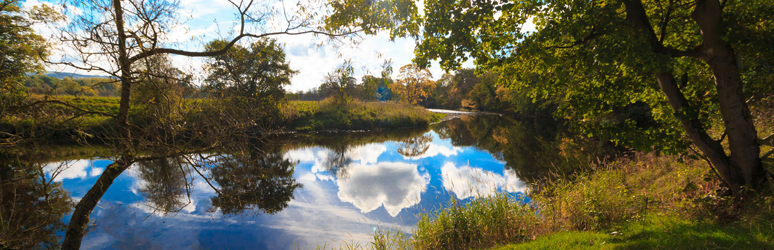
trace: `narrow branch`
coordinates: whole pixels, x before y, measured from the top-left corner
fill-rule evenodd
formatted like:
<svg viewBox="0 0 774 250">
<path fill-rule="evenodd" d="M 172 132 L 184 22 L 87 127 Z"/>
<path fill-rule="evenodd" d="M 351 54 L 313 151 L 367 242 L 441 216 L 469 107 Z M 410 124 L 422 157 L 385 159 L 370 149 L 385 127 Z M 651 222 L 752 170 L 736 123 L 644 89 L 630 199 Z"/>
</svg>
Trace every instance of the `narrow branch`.
<svg viewBox="0 0 774 250">
<path fill-rule="evenodd" d="M 157 54 L 169 54 L 186 56 L 191 57 L 207 57 L 221 55 L 223 54 L 236 44 L 240 39 L 248 37 L 253 38 L 259 38 L 280 35 L 302 35 L 307 34 L 324 35 L 332 37 L 337 37 L 350 35 L 362 31 L 360 30 L 356 30 L 338 34 L 322 31 L 308 30 L 310 31 L 294 32 L 288 32 L 286 31 L 266 33 L 258 35 L 254 34 L 241 34 L 233 39 L 221 49 L 216 51 L 198 51 L 200 52 L 182 50 L 167 48 L 158 48 L 146 51 L 145 51 L 130 58 L 130 61 L 133 62 Z"/>
<path fill-rule="evenodd" d="M 662 22 L 662 24 L 660 30 L 660 36 L 659 40 L 663 45 L 664 40 L 666 37 L 667 30 L 669 21 L 671 17 L 671 13 L 673 9 L 673 0 L 669 0 L 669 5 L 667 8 L 665 16 Z"/>
<path fill-rule="evenodd" d="M 569 45 L 563 46 L 551 46 L 545 48 L 547 49 L 562 49 L 571 48 L 581 44 L 585 43 L 603 35 L 604 34 L 596 32 L 596 28 L 592 26 L 592 30 L 589 35 L 588 35 L 580 40 L 578 40 L 574 42 Z"/>
</svg>

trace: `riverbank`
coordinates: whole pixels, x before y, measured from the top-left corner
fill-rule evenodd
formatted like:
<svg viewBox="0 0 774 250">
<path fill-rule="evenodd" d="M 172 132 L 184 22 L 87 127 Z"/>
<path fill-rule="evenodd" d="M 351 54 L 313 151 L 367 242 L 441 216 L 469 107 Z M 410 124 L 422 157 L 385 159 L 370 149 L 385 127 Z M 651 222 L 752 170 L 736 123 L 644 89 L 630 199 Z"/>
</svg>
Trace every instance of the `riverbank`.
<svg viewBox="0 0 774 250">
<path fill-rule="evenodd" d="M 397 102 L 367 102 L 354 100 L 346 104 L 336 104 L 331 98 L 321 101 L 291 101 L 281 107 L 282 112 L 287 125 L 285 126 L 286 130 L 303 132 L 310 131 L 390 129 L 427 127 L 431 123 L 436 122 L 443 118 L 445 114 L 431 112 L 421 107 Z"/>
<path fill-rule="evenodd" d="M 281 116 L 273 131 L 294 132 L 310 132 L 413 128 L 423 128 L 443 118 L 445 114 L 429 112 L 422 107 L 393 102 L 366 102 L 355 100 L 347 104 L 339 105 L 329 99 L 322 101 L 290 101 L 280 105 Z M 97 143 L 111 131 L 116 131 L 112 116 L 118 112 L 119 97 L 91 97 L 55 96 L 48 99 L 56 101 L 40 107 L 48 111 L 49 115 L 43 116 L 45 120 L 32 120 L 26 117 L 3 117 L 0 121 L 0 132 L 18 135 L 29 138 L 34 135 L 49 142 L 63 143 L 74 142 L 82 140 Z M 184 105 L 202 105 L 207 103 L 199 99 L 185 99 Z M 130 119 L 143 110 L 143 105 L 137 104 L 130 111 Z M 190 115 L 196 116 L 197 111 L 193 111 Z"/>
<path fill-rule="evenodd" d="M 391 245 L 401 249 L 667 249 L 772 249 L 774 244 L 774 199 L 769 191 L 764 190 L 741 201 L 732 199 L 704 161 L 682 157 L 658 155 L 651 153 L 636 153 L 630 157 L 599 165 L 570 177 L 542 183 L 541 190 L 518 195 L 502 194 L 474 199 L 468 202 L 451 201 L 452 205 L 446 208 L 419 215 L 420 220 L 410 238 L 390 231 L 377 232 L 369 246 Z M 340 249 L 362 249 L 346 243 Z"/>
</svg>

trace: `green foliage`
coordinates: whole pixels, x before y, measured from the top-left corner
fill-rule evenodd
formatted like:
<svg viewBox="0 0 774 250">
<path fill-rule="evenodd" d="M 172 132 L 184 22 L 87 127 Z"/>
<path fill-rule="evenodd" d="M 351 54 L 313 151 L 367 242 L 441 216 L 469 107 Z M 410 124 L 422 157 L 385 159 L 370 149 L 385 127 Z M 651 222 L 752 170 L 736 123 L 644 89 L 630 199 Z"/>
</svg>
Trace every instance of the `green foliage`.
<svg viewBox="0 0 774 250">
<path fill-rule="evenodd" d="M 705 124 L 720 117 L 718 95 L 713 78 L 714 70 L 698 56 L 685 56 L 700 49 L 704 40 L 692 13 L 696 4 L 691 1 L 685 4 L 667 1 L 643 0 L 645 17 L 664 51 L 654 51 L 648 39 L 634 31 L 640 29 L 631 20 L 622 0 L 592 2 L 559 0 L 555 1 L 449 1 L 431 0 L 424 2 L 424 13 L 382 11 L 381 5 L 400 5 L 400 1 L 375 1 L 343 0 L 332 6 L 336 9 L 328 24 L 333 27 L 354 26 L 373 32 L 384 29 L 396 34 L 413 35 L 410 23 L 418 22 L 423 28 L 420 41 L 415 50 L 415 63 L 426 67 L 431 60 L 439 59 L 443 69 L 456 69 L 469 58 L 475 59 L 478 70 L 500 72 L 498 83 L 507 88 L 523 91 L 533 100 L 556 100 L 559 105 L 555 115 L 569 119 L 577 131 L 611 140 L 619 144 L 643 150 L 658 150 L 669 153 L 685 152 L 688 139 L 680 128 L 676 111 L 672 110 L 654 77 L 653 72 L 667 72 L 679 77 L 679 88 L 693 109 L 687 111 Z M 774 51 L 770 46 L 774 29 L 774 4 L 770 1 L 722 2 L 721 19 L 718 29 L 723 40 L 728 41 L 737 55 L 736 64 L 740 69 L 744 83 L 743 100 L 756 100 L 771 93 L 772 60 Z M 644 125 L 633 119 L 624 119 L 617 111 L 635 103 L 646 104 L 656 126 Z M 484 103 L 491 99 L 485 88 L 477 88 L 476 99 Z M 531 21 L 535 26 L 535 31 L 524 30 Z M 454 102 L 457 106 L 455 98 L 446 98 L 446 102 Z M 378 18 L 369 18 L 379 14 L 390 15 Z"/>
<path fill-rule="evenodd" d="M 252 122 L 260 126 L 274 126 L 278 121 L 280 113 L 277 105 L 285 100 L 285 93 L 284 86 L 290 84 L 290 78 L 298 72 L 292 70 L 286 60 L 283 47 L 274 39 L 265 38 L 257 40 L 246 47 L 236 44 L 224 54 L 210 58 L 206 67 L 209 74 L 205 80 L 211 96 L 224 100 L 231 109 L 242 109 L 243 114 L 234 117 L 252 120 Z M 209 43 L 205 48 L 209 51 L 216 51 L 225 47 L 229 42 L 221 39 Z"/>
<path fill-rule="evenodd" d="M 29 93 L 45 95 L 45 94 L 64 95 L 87 96 L 92 96 L 117 97 L 120 93 L 120 85 L 115 79 L 107 78 L 74 78 L 66 77 L 61 79 L 40 74 L 35 75 L 28 75 L 24 77 L 24 85 Z"/>
<path fill-rule="evenodd" d="M 600 232 L 568 231 L 541 237 L 533 241 L 517 244 L 512 244 L 496 248 L 497 250 L 526 249 L 764 249 L 771 248 L 774 243 L 770 237 L 773 231 L 765 226 L 756 228 L 748 226 L 729 225 L 662 215 L 649 215 L 642 221 L 626 225 L 615 231 L 615 235 L 605 231 Z"/>
<path fill-rule="evenodd" d="M 207 85 L 216 95 L 227 96 L 240 96 L 249 98 L 254 101 L 262 101 L 275 102 L 283 99 L 284 91 L 283 87 L 290 84 L 290 78 L 298 72 L 291 70 L 286 60 L 283 47 L 274 39 L 258 39 L 247 47 L 236 44 L 224 54 L 210 58 L 206 67 L 209 73 L 205 81 Z M 206 47 L 208 51 L 215 51 L 225 47 L 228 42 L 224 40 L 217 40 L 209 43 Z"/>
<path fill-rule="evenodd" d="M 60 20 L 61 16 L 46 5 L 36 7 L 29 11 L 21 10 L 22 1 L 8 0 L 0 3 L 0 117 L 6 116 L 7 109 L 22 105 L 26 98 L 25 89 L 21 82 L 27 72 L 39 72 L 43 70 L 43 61 L 49 54 L 49 45 L 43 37 L 36 33 L 32 26 L 37 23 Z"/>
</svg>

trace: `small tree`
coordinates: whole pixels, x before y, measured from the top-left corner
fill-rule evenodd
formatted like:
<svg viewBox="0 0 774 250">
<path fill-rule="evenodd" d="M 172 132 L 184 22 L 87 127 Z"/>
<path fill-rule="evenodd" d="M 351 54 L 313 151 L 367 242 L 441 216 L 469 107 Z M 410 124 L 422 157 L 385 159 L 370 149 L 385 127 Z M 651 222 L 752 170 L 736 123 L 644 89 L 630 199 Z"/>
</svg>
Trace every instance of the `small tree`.
<svg viewBox="0 0 774 250">
<path fill-rule="evenodd" d="M 391 90 L 399 94 L 402 101 L 414 105 L 425 99 L 428 95 L 427 90 L 432 87 L 433 81 L 429 79 L 432 78 L 432 74 L 426 69 L 421 69 L 413 64 L 407 64 L 400 68 L 400 72 L 398 81 L 390 86 Z"/>
<path fill-rule="evenodd" d="M 226 97 L 232 105 L 246 109 L 246 117 L 254 119 L 254 123 L 269 126 L 274 119 L 279 117 L 278 102 L 284 101 L 285 91 L 283 87 L 290 84 L 290 78 L 298 72 L 292 70 L 286 60 L 283 48 L 275 39 L 263 38 L 256 41 L 245 47 L 237 44 L 233 46 L 224 54 L 212 57 L 208 61 L 206 69 L 209 73 L 205 81 L 211 94 L 222 98 Z M 216 40 L 207 45 L 207 50 L 216 51 L 226 46 L 229 42 L 222 40 Z"/>
<path fill-rule="evenodd" d="M 349 103 L 351 101 L 350 90 L 354 88 L 357 79 L 353 77 L 354 73 L 354 68 L 352 67 L 351 60 L 345 60 L 340 66 L 326 76 L 323 83 L 320 87 L 320 91 L 326 95 L 333 96 L 334 102 L 341 105 Z"/>
</svg>

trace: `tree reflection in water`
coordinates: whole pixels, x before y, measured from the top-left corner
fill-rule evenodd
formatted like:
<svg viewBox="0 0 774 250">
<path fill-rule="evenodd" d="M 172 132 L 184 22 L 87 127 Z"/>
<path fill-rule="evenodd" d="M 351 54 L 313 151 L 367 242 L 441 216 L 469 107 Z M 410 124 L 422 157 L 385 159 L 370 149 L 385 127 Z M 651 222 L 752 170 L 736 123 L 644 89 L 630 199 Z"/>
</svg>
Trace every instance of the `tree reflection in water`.
<svg viewBox="0 0 774 250">
<path fill-rule="evenodd" d="M 414 157 L 422 155 L 428 150 L 433 140 L 429 134 L 424 135 L 407 139 L 400 142 L 397 152 L 402 155 L 408 157 Z"/>
<path fill-rule="evenodd" d="M 57 166 L 46 166 L 39 162 L 28 161 L 35 158 L 29 154 L 0 151 L 0 249 L 21 249 L 58 248 L 62 237 L 56 233 L 65 230 L 65 225 L 62 221 L 63 217 L 71 211 L 73 204 L 66 190 L 61 187 L 61 183 L 57 183 L 47 176 L 44 167 L 56 170 L 67 167 L 65 161 Z"/>
<path fill-rule="evenodd" d="M 540 118 L 516 120 L 494 116 L 464 116 L 460 119 L 455 119 L 442 122 L 433 128 L 441 139 L 450 139 L 454 146 L 473 146 L 490 152 L 495 158 L 506 162 L 506 167 L 512 169 L 520 179 L 529 183 L 534 183 L 538 180 L 554 176 L 565 175 L 577 171 L 582 171 L 601 159 L 605 159 L 616 154 L 617 150 L 605 142 L 591 138 L 576 135 L 565 129 L 561 122 L 550 119 Z"/>
<path fill-rule="evenodd" d="M 272 214 L 282 210 L 288 206 L 288 202 L 292 199 L 295 189 L 302 186 L 293 177 L 295 162 L 284 158 L 283 152 L 277 147 L 272 147 L 263 151 L 257 148 L 250 148 L 250 150 L 218 157 L 214 166 L 211 171 L 212 178 L 219 186 L 218 196 L 211 198 L 213 207 L 220 208 L 223 214 L 238 214 L 247 210 Z"/>
<path fill-rule="evenodd" d="M 144 180 L 144 184 L 139 190 L 146 199 L 146 203 L 156 211 L 160 211 L 165 215 L 170 212 L 177 212 L 190 203 L 190 194 L 193 176 L 191 176 L 192 171 L 188 165 L 184 164 L 182 157 L 174 157 L 170 158 L 160 158 L 142 162 L 138 162 L 138 166 L 139 178 Z"/>
<path fill-rule="evenodd" d="M 348 153 L 349 149 L 355 145 L 348 145 L 345 143 L 341 143 L 330 148 L 325 161 L 323 165 L 327 171 L 338 178 L 343 179 L 348 178 L 348 167 L 352 164 L 353 160 Z"/>
</svg>

